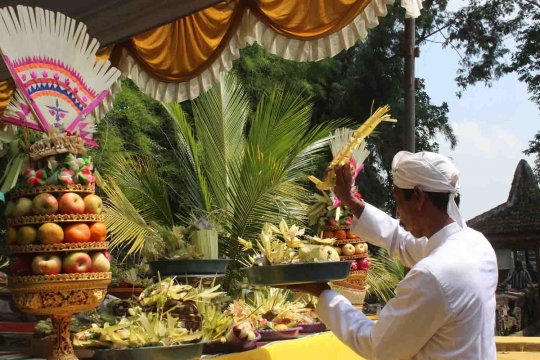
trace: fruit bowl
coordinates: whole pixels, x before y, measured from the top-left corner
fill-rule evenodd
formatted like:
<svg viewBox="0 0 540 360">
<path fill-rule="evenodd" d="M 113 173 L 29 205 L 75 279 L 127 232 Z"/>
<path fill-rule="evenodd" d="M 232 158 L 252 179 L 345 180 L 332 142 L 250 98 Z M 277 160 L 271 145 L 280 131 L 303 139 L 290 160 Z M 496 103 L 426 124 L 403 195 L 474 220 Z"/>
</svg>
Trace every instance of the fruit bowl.
<svg viewBox="0 0 540 360">
<path fill-rule="evenodd" d="M 312 323 L 299 323 L 298 325 L 302 328 L 300 331 L 301 334 L 310 334 L 323 332 L 328 330 L 325 324 L 321 322 L 314 322 Z"/>
</svg>

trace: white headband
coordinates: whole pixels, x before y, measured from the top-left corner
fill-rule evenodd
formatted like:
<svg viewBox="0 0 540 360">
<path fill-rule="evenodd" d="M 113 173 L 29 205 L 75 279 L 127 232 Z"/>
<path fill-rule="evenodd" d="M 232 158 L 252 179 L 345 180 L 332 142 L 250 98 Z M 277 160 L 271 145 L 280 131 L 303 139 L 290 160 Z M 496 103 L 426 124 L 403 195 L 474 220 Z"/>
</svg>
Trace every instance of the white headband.
<svg viewBox="0 0 540 360">
<path fill-rule="evenodd" d="M 436 153 L 428 152 L 423 152 L 414 154 L 406 151 L 401 151 L 395 155 L 392 164 L 392 172 L 395 186 L 404 189 L 412 189 L 417 185 L 424 191 L 431 192 L 450 193 L 450 196 L 447 211 L 449 216 L 459 225 L 463 228 L 467 228 L 465 222 L 461 216 L 457 205 L 455 199 L 459 191 L 459 172 L 451 160 L 446 157 Z"/>
</svg>

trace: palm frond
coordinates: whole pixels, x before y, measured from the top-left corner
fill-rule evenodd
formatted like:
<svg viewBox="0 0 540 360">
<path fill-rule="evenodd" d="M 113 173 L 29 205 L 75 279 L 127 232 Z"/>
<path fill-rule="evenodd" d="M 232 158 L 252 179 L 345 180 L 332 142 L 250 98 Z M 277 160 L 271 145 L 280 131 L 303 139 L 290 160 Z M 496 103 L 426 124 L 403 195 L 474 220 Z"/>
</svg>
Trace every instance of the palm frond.
<svg viewBox="0 0 540 360">
<path fill-rule="evenodd" d="M 404 277 L 404 267 L 399 261 L 391 258 L 386 250 L 381 248 L 371 258 L 371 265 L 370 270 L 368 273 L 367 282 L 369 286 L 368 294 L 375 296 L 378 300 L 384 303 L 388 302 L 394 295 L 394 290 L 398 284 Z"/>
<path fill-rule="evenodd" d="M 147 224 L 144 218 L 140 213 L 127 198 L 114 179 L 109 178 L 106 183 L 100 178 L 100 182 L 102 189 L 105 193 L 107 198 L 104 202 L 104 207 L 103 220 L 106 225 L 111 236 L 110 245 L 111 249 L 128 247 L 127 256 L 140 252 L 148 238 L 156 235 L 155 230 Z"/>
<path fill-rule="evenodd" d="M 174 225 L 174 217 L 171 208 L 168 193 L 168 185 L 160 175 L 159 167 L 152 158 L 134 157 L 129 157 L 120 153 L 112 156 L 111 159 L 116 165 L 112 171 L 107 175 L 107 182 L 114 181 L 115 185 L 123 192 L 123 194 L 139 213 L 146 223 L 154 222 L 168 226 Z"/>
<path fill-rule="evenodd" d="M 250 107 L 249 101 L 243 89 L 233 73 L 222 73 L 220 82 L 209 91 L 196 99 L 193 103 L 195 125 L 198 139 L 204 150 L 202 154 L 203 166 L 213 198 L 215 206 L 224 209 L 227 205 L 227 199 L 228 173 L 227 168 L 229 161 L 236 159 L 242 155 L 244 144 L 244 130 Z"/>
<path fill-rule="evenodd" d="M 191 126 L 188 122 L 185 114 L 178 103 L 171 103 L 169 104 L 163 104 L 173 119 L 176 130 L 176 138 L 179 152 L 178 157 L 183 176 L 188 203 L 193 207 L 207 211 L 212 211 L 212 201 L 206 177 L 202 168 L 200 150 L 197 140 Z"/>
</svg>

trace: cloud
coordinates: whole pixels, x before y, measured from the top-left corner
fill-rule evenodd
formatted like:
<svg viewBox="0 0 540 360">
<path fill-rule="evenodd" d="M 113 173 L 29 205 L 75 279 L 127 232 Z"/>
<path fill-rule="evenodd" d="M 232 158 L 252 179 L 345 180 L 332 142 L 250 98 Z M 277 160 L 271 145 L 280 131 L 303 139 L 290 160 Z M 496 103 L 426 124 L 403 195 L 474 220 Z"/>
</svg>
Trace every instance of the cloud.
<svg viewBox="0 0 540 360">
<path fill-rule="evenodd" d="M 464 218 L 468 220 L 506 201 L 511 185 L 515 169 L 520 159 L 527 159 L 532 166 L 533 159 L 521 153 L 527 146 L 527 142 L 518 138 L 510 129 L 499 126 L 490 126 L 476 122 L 468 121 L 451 122 L 459 142 L 457 148 L 453 150 L 441 139 L 437 139 L 441 145 L 440 153 L 450 157 L 454 160 L 461 173 L 461 211 Z"/>
</svg>

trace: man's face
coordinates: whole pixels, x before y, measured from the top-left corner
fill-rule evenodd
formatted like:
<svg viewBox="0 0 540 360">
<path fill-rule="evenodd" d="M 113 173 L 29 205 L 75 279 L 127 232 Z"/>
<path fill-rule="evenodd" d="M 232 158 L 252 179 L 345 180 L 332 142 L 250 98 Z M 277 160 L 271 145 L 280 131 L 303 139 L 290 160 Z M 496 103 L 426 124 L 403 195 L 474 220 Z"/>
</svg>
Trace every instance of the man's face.
<svg viewBox="0 0 540 360">
<path fill-rule="evenodd" d="M 403 227 L 417 238 L 424 236 L 423 232 L 419 226 L 420 212 L 418 206 L 418 200 L 415 192 L 409 199 L 406 199 L 404 190 L 394 186 L 393 195 L 396 200 L 397 204 L 397 212 Z"/>
</svg>

